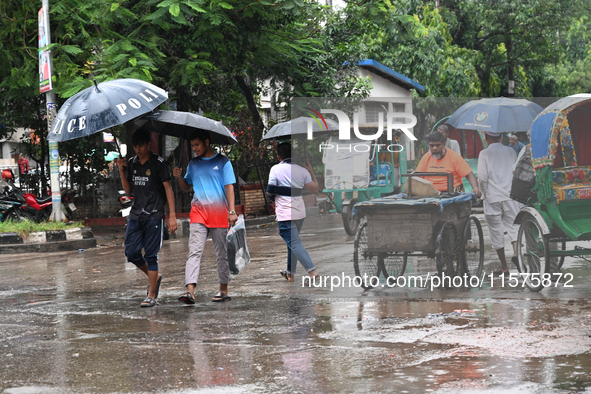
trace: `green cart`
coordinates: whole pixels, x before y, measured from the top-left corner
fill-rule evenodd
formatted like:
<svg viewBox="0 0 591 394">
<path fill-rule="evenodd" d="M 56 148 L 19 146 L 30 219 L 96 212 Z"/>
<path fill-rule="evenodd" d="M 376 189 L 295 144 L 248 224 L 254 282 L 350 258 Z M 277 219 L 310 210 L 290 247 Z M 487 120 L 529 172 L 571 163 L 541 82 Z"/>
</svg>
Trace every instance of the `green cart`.
<svg viewBox="0 0 591 394">
<path fill-rule="evenodd" d="M 360 221 L 359 215 L 353 215 L 353 207 L 358 203 L 390 195 L 400 190 L 402 185 L 400 174 L 406 172 L 406 152 L 400 149 L 400 135 L 397 135 L 394 143 L 383 138 L 375 141 L 353 139 L 349 141 L 339 141 L 338 136 L 330 136 L 323 151 L 324 177 L 325 187 L 323 192 L 334 206 L 337 213 L 341 214 L 346 233 L 352 236 L 356 234 Z"/>
</svg>

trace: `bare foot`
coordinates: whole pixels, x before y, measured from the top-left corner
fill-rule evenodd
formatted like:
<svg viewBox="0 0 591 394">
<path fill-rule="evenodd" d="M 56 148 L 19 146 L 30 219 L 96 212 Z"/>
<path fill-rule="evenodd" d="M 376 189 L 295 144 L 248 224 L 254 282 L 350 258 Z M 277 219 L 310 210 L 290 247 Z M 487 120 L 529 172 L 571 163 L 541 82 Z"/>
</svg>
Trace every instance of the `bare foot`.
<svg viewBox="0 0 591 394">
<path fill-rule="evenodd" d="M 313 278 L 319 275 L 317 271 L 318 270 L 313 270 L 309 272 L 308 275 L 309 277 Z"/>
</svg>

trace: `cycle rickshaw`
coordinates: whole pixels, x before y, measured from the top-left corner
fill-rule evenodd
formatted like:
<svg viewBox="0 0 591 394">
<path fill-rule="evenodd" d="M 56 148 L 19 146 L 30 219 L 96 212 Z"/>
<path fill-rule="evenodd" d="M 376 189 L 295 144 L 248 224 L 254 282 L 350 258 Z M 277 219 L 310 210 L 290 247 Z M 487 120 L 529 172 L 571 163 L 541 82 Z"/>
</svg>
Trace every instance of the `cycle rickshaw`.
<svg viewBox="0 0 591 394">
<path fill-rule="evenodd" d="M 531 291 L 540 291 L 562 265 L 565 257 L 591 255 L 591 248 L 576 246 L 567 249 L 567 241 L 591 241 L 591 129 L 591 94 L 580 94 L 563 98 L 550 105 L 539 114 L 532 124 L 530 145 L 535 183 L 532 196 L 526 201 L 527 205 L 519 213 L 515 222 L 520 225 L 518 236 L 518 256 L 520 269 L 524 277 L 525 283 Z"/>
<path fill-rule="evenodd" d="M 448 192 L 436 197 L 416 197 L 412 195 L 412 186 L 407 192 L 355 204 L 355 215 L 364 216 L 368 219 L 360 226 L 355 237 L 354 250 L 354 268 L 357 276 L 362 276 L 385 278 L 400 276 L 404 274 L 409 256 L 426 256 L 436 259 L 437 272 L 441 276 L 445 275 L 451 278 L 465 274 L 481 276 L 484 260 L 484 242 L 482 228 L 478 219 L 471 214 L 471 203 L 476 200 L 474 193 L 453 193 L 453 174 L 425 172 L 415 172 L 402 177 L 429 176 L 447 176 Z M 364 283 L 363 287 L 372 287 L 371 283 Z"/>
</svg>

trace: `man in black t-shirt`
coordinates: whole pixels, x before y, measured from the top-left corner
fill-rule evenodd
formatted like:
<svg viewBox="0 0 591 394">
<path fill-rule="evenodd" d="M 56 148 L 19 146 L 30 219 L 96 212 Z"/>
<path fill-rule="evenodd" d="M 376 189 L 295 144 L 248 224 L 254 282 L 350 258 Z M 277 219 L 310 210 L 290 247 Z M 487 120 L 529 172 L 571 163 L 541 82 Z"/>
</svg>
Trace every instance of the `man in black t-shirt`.
<svg viewBox="0 0 591 394">
<path fill-rule="evenodd" d="M 132 137 L 132 142 L 136 156 L 130 159 L 128 164 L 126 159 L 117 159 L 123 188 L 128 195 L 133 195 L 134 199 L 127 225 L 125 241 L 125 252 L 127 259 L 148 275 L 149 285 L 147 298 L 141 303 L 141 307 L 152 307 L 158 305 L 157 298 L 162 277 L 158 271 L 158 253 L 162 244 L 165 213 L 164 208 L 165 199 L 168 203 L 169 209 L 168 229 L 172 233 L 176 232 L 177 226 L 174 198 L 170 183 L 170 176 L 165 162 L 160 156 L 153 154 L 150 150 L 150 132 L 143 130 L 137 130 Z M 127 174 L 124 173 L 124 167 L 127 167 Z"/>
</svg>

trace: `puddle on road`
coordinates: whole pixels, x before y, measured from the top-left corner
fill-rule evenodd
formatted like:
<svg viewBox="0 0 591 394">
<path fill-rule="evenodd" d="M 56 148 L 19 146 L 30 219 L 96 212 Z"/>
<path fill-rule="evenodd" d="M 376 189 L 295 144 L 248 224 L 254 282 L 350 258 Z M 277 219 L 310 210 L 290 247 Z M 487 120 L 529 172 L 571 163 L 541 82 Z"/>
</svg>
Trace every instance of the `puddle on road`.
<svg viewBox="0 0 591 394">
<path fill-rule="evenodd" d="M 591 386 L 591 337 L 591 304 L 585 301 L 570 302 L 527 300 L 452 302 L 433 301 L 399 302 L 386 299 L 322 301 L 263 297 L 246 297 L 221 305 L 202 303 L 193 308 L 174 304 L 148 310 L 114 305 L 100 309 L 96 301 L 64 302 L 49 306 L 31 304 L 26 314 L 11 307 L 2 307 L 4 325 L 0 326 L 1 359 L 5 366 L 0 375 L 6 393 L 36 393 L 50 382 L 59 387 L 68 387 L 69 392 L 95 392 L 124 393 L 142 391 L 147 379 L 153 392 L 182 394 L 208 392 L 216 386 L 219 392 L 338 392 L 381 391 L 396 387 L 396 392 L 507 392 L 541 392 L 580 391 Z M 26 381 L 35 384 L 23 385 L 25 370 L 36 370 L 35 374 L 26 374 Z"/>
<path fill-rule="evenodd" d="M 332 392 L 547 393 L 591 390 L 591 301 L 582 300 L 552 300 L 553 295 L 565 289 L 550 289 L 518 299 L 475 299 L 473 294 L 446 293 L 459 299 L 433 300 L 394 299 L 388 291 L 359 291 L 360 298 L 340 297 L 328 292 L 303 294 L 308 290 L 286 286 L 278 274 L 269 280 L 270 260 L 279 258 L 273 248 L 285 248 L 274 227 L 263 245 L 258 245 L 257 260 L 232 288 L 233 301 L 218 305 L 209 301 L 216 287 L 213 263 L 204 266 L 196 306 L 179 305 L 186 249 L 177 243 L 165 245 L 166 275 L 161 292 L 161 307 L 145 309 L 137 307 L 145 295 L 145 278 L 125 264 L 121 252 L 93 257 L 93 253 L 73 254 L 48 261 L 24 262 L 12 272 L 0 266 L 0 275 L 10 278 L 0 289 L 0 359 L 0 393 L 125 393 L 150 392 L 167 394 Z M 568 270 L 576 274 L 577 286 L 590 276 L 589 266 L 576 260 L 567 260 Z M 337 265 L 344 257 L 335 253 L 332 264 L 352 270 L 350 261 Z M 501 289 L 494 296 L 510 294 Z"/>
</svg>

